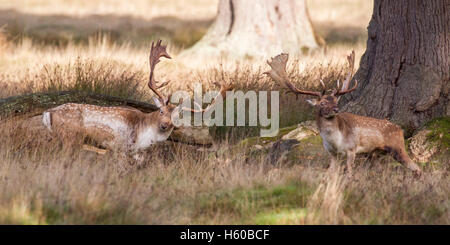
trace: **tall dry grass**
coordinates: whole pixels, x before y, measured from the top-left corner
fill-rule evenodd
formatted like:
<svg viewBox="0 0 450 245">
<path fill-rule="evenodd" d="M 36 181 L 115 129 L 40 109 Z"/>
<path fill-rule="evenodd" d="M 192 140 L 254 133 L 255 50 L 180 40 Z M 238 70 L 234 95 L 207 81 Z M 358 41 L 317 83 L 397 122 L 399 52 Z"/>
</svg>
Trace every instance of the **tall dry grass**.
<svg viewBox="0 0 450 245">
<path fill-rule="evenodd" d="M 9 44 L 7 39 L 6 36 L 5 26 L 0 26 L 0 55 L 5 55 L 5 53 Z"/>
<path fill-rule="evenodd" d="M 329 173 L 325 167 L 328 160 L 326 156 L 314 161 L 296 160 L 287 164 L 275 164 L 265 161 L 264 157 L 248 155 L 248 150 L 233 144 L 244 137 L 256 134 L 251 128 L 228 128 L 225 134 L 216 134 L 216 141 L 212 148 L 207 149 L 171 142 L 151 147 L 145 154 L 145 162 L 138 164 L 132 159 L 119 153 L 97 155 L 82 150 L 83 136 L 79 135 L 68 138 L 55 138 L 45 131 L 33 130 L 28 127 L 23 128 L 17 118 L 0 125 L 0 176 L 2 197 L 0 201 L 0 223 L 29 224 L 316 224 L 449 224 L 449 182 L 448 169 L 444 163 L 437 166 L 425 168 L 426 176 L 420 180 L 414 179 L 411 173 L 387 156 L 373 159 L 358 158 L 353 179 L 349 179 L 341 172 Z M 135 74 L 135 67 L 124 68 L 121 63 L 106 63 L 81 59 L 77 65 L 53 66 L 48 65 L 36 71 L 36 84 L 43 85 L 36 90 L 78 89 L 77 84 L 85 84 L 88 89 L 99 88 L 105 93 L 123 89 L 123 84 L 130 81 L 124 74 Z M 185 81 L 200 79 L 208 86 L 210 81 L 225 80 L 235 82 L 239 90 L 264 90 L 276 88 L 271 81 L 262 75 L 263 68 L 254 69 L 254 65 L 238 65 L 229 64 L 201 71 L 184 77 Z M 302 67 L 302 60 L 294 60 L 289 65 L 288 70 L 297 85 L 314 89 L 319 76 L 329 78 L 327 86 L 333 86 L 333 81 L 345 76 L 345 65 L 339 62 L 324 65 L 318 64 Z M 287 125 L 298 123 L 303 118 L 311 118 L 312 111 L 303 101 L 285 95 L 281 100 L 281 123 Z M 145 77 L 133 76 L 132 81 L 145 84 Z M 77 75 L 77 71 L 83 71 L 83 75 Z"/>
<path fill-rule="evenodd" d="M 309 222 L 314 223 L 339 224 L 345 217 L 343 210 L 343 205 L 344 191 L 348 180 L 345 175 L 340 174 L 340 167 L 336 171 L 328 172 L 327 181 L 326 183 L 320 183 L 314 193 L 311 197 L 308 204 L 310 209 L 315 211 L 309 213 Z"/>
<path fill-rule="evenodd" d="M 1 124 L 0 139 L 4 144 L 0 149 L 0 193 L 0 223 L 7 224 L 449 224 L 449 172 L 443 167 L 433 170 L 427 170 L 423 179 L 417 180 L 404 168 L 385 159 L 371 160 L 358 159 L 353 178 L 349 179 L 341 172 L 331 173 L 318 162 L 297 162 L 293 164 L 274 165 L 256 157 L 249 159 L 244 150 L 223 143 L 201 151 L 196 147 L 171 142 L 151 147 L 145 154 L 145 161 L 140 164 L 117 153 L 98 155 L 84 151 L 80 147 L 81 137 L 66 139 L 55 138 L 44 132 L 22 129 L 18 121 L 7 124 Z M 375 166 L 368 166 L 376 161 Z"/>
<path fill-rule="evenodd" d="M 244 137 L 256 135 L 259 128 L 242 127 L 210 128 L 216 139 L 211 149 L 171 142 L 153 146 L 145 152 L 145 159 L 141 164 L 123 154 L 111 152 L 101 156 L 82 150 L 83 135 L 74 135 L 69 138 L 57 138 L 37 127 L 25 126 L 17 117 L 0 122 L 0 224 L 450 224 L 450 182 L 448 162 L 440 162 L 424 166 L 425 176 L 419 180 L 388 156 L 369 159 L 364 156 L 357 157 L 353 178 L 349 179 L 342 172 L 329 172 L 325 167 L 329 159 L 325 156 L 315 160 L 296 159 L 284 164 L 267 162 L 265 156 L 248 154 L 248 150 L 235 144 Z M 184 1 L 135 1 L 126 4 L 122 1 L 47 1 L 25 1 L 0 1 L 0 25 L 8 23 L 6 30 L 8 53 L 0 53 L 0 98 L 32 92 L 63 90 L 85 90 L 144 100 L 151 96 L 147 87 L 149 41 L 162 37 L 169 45 L 169 53 L 175 58 L 159 62 L 156 74 L 158 80 L 172 80 L 166 92 L 172 92 L 181 89 L 188 90 L 193 82 L 202 82 L 205 91 L 213 88 L 211 81 L 233 81 L 239 90 L 268 90 L 279 89 L 262 73 L 269 69 L 263 60 L 223 60 L 197 64 L 194 59 L 178 60 L 177 54 L 205 30 L 215 14 L 217 1 L 192 0 L 189 5 Z M 342 0 L 308 1 L 312 20 L 319 33 L 324 36 L 330 46 L 327 53 L 309 54 L 289 61 L 288 72 L 297 86 L 309 89 L 316 89 L 322 77 L 330 88 L 345 75 L 345 57 L 353 48 L 357 53 L 357 65 L 365 47 L 366 27 L 371 14 L 371 1 Z M 313 117 L 313 112 L 303 99 L 282 95 L 280 103 L 281 127 L 293 125 Z M 197 32 L 196 37 L 189 35 L 193 30 Z"/>
</svg>

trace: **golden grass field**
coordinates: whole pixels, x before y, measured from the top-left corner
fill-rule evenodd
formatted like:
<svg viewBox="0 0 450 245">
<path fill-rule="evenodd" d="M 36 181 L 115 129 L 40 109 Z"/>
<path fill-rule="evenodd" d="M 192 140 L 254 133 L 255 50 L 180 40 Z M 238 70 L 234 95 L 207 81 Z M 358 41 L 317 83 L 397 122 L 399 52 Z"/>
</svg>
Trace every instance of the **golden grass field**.
<svg viewBox="0 0 450 245">
<path fill-rule="evenodd" d="M 5 119 L 0 126 L 0 224 L 450 224 L 450 190 L 449 163 L 445 158 L 421 166 L 426 174 L 419 180 L 388 155 L 357 157 L 354 176 L 351 180 L 341 173 L 327 171 L 328 156 L 324 155 L 317 159 L 292 159 L 274 164 L 266 161 L 264 155 L 253 155 L 244 147 L 239 147 L 240 140 L 255 135 L 256 130 L 251 128 L 211 128 L 215 141 L 209 149 L 172 142 L 156 145 L 147 151 L 145 163 L 137 164 L 117 153 L 98 154 L 81 150 L 82 138 L 54 139 L 48 133 L 20 127 L 20 119 Z M 204 0 L 136 0 L 132 1 L 104 0 L 20 0 L 14 1 L 0 0 L 0 98 L 35 92 L 84 89 L 129 98 L 148 101 L 151 95 L 146 86 L 150 42 L 160 38 L 164 40 L 173 59 L 162 61 L 156 73 L 160 80 L 171 79 L 170 92 L 179 89 L 189 90 L 189 83 L 202 82 L 206 88 L 211 88 L 210 82 L 219 79 L 234 81 L 238 90 L 268 90 L 279 89 L 261 73 L 268 69 L 264 60 L 218 61 L 192 67 L 196 60 L 188 59 L 178 60 L 176 55 L 200 39 L 214 19 L 218 1 Z M 366 30 L 372 11 L 372 0 L 308 0 L 310 15 L 317 32 L 327 41 L 327 52 L 304 55 L 290 65 L 289 71 L 298 85 L 314 89 L 320 77 L 329 83 L 345 76 L 345 56 L 353 49 L 356 53 L 356 67 L 365 49 Z M 280 127 L 287 127 L 313 118 L 313 110 L 302 100 L 296 100 L 294 96 L 282 96 L 280 103 Z"/>
</svg>

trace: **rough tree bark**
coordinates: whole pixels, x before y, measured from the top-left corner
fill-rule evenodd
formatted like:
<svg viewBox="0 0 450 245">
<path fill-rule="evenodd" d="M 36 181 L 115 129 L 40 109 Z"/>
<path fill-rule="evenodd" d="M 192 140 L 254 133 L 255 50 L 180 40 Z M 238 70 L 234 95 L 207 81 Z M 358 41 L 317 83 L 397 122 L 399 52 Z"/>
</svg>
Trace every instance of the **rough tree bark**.
<svg viewBox="0 0 450 245">
<path fill-rule="evenodd" d="M 220 0 L 218 7 L 218 13 L 215 21 L 203 38 L 191 48 L 182 53 L 180 56 L 192 55 L 192 54 L 209 57 L 218 57 L 229 56 L 237 58 L 243 57 L 252 58 L 265 58 L 274 56 L 282 52 L 287 52 L 294 55 L 300 52 L 306 52 L 324 44 L 324 40 L 316 35 L 311 23 L 305 1 L 306 0 Z"/>
<path fill-rule="evenodd" d="M 449 115 L 450 111 L 448 100 L 450 73 L 450 0 L 434 0 L 424 1 L 420 0 L 394 1 L 375 0 L 372 18 L 368 27 L 368 34 L 367 49 L 361 60 L 359 69 L 353 78 L 359 81 L 358 89 L 341 100 L 345 110 L 362 115 L 366 115 L 378 118 L 388 118 L 392 121 L 399 124 L 409 133 L 423 125 L 432 118 Z"/>
</svg>

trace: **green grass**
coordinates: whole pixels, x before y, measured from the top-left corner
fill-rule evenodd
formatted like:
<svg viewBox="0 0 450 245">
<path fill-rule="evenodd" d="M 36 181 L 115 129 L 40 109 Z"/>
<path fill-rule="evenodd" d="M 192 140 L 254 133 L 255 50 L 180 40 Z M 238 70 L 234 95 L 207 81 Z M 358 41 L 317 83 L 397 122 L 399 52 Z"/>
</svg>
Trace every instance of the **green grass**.
<svg viewBox="0 0 450 245">
<path fill-rule="evenodd" d="M 257 225 L 275 225 L 284 224 L 282 225 L 289 224 L 298 224 L 306 218 L 307 214 L 307 208 L 293 208 L 289 209 L 271 210 L 266 212 L 258 213 L 255 217 L 251 223 Z"/>
<path fill-rule="evenodd" d="M 218 213 L 229 214 L 233 215 L 233 222 L 253 224 L 277 222 L 268 218 L 278 215 L 286 215 L 289 211 L 296 210 L 304 210 L 309 197 L 314 191 L 313 187 L 305 183 L 297 181 L 292 181 L 288 183 L 271 187 L 263 186 L 252 188 L 238 188 L 231 191 L 205 196 L 200 200 L 200 207 L 197 215 L 202 215 L 206 214 L 215 215 Z M 278 214 L 276 210 L 285 210 Z"/>
<path fill-rule="evenodd" d="M 427 123 L 426 127 L 430 129 L 432 132 L 427 136 L 433 141 L 438 142 L 444 146 L 444 147 L 449 148 L 450 146 L 450 117 L 440 117 L 442 118 L 438 118 L 434 119 L 428 123 Z"/>
</svg>

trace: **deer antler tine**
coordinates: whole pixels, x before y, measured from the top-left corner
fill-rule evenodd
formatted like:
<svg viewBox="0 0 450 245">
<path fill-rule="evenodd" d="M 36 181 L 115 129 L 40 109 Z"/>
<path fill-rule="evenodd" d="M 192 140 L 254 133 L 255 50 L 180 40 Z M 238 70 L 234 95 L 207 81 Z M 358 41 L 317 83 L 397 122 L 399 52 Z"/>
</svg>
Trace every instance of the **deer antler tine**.
<svg viewBox="0 0 450 245">
<path fill-rule="evenodd" d="M 161 57 L 165 57 L 166 58 L 171 59 L 170 55 L 168 54 L 166 50 L 166 46 L 162 45 L 161 46 L 162 40 L 158 40 L 155 45 L 154 41 L 152 42 L 151 47 L 149 58 L 149 60 L 150 72 L 148 85 L 151 90 L 157 95 L 159 99 L 162 103 L 167 104 L 168 100 L 167 99 L 159 90 L 161 88 L 167 85 L 170 81 L 165 82 L 158 86 L 157 85 L 158 82 L 154 79 L 154 70 L 156 66 L 157 63 L 159 63 Z"/>
<path fill-rule="evenodd" d="M 271 78 L 276 82 L 280 84 L 283 84 L 290 89 L 293 93 L 298 94 L 304 94 L 316 96 L 321 97 L 322 93 L 321 92 L 305 91 L 297 89 L 290 81 L 288 74 L 286 72 L 286 67 L 289 56 L 287 53 L 282 53 L 272 58 L 271 57 L 271 61 L 267 60 L 267 64 L 271 67 L 271 70 L 262 74 L 268 75 Z"/>
<path fill-rule="evenodd" d="M 323 80 L 321 79 L 320 78 L 320 82 L 323 89 L 324 91 L 326 88 L 326 87 Z"/>
<path fill-rule="evenodd" d="M 169 94 L 165 99 L 164 104 L 166 105 L 170 102 L 172 94 Z"/>
<path fill-rule="evenodd" d="M 342 95 L 346 93 L 352 92 L 352 91 L 356 90 L 358 83 L 357 79 L 356 81 L 355 79 L 355 84 L 351 89 L 347 89 L 342 91 L 340 91 L 335 95 Z"/>
<path fill-rule="evenodd" d="M 170 82 L 170 80 L 167 81 L 158 86 L 157 89 L 159 89 L 169 84 Z M 157 81 L 154 82 L 157 83 Z"/>
<path fill-rule="evenodd" d="M 195 113 L 202 113 L 210 110 L 216 103 L 218 98 L 221 97 L 224 99 L 226 98 L 226 92 L 228 91 L 232 91 L 234 88 L 234 86 L 232 82 L 228 83 L 224 82 L 216 82 L 218 81 L 212 83 L 220 87 L 220 91 L 219 92 L 213 100 L 210 105 L 209 105 L 204 109 L 202 109 L 201 105 L 200 105 L 194 101 L 194 105 L 200 108 L 199 110 L 183 107 L 182 109 L 183 111 L 187 111 Z"/>
<path fill-rule="evenodd" d="M 353 49 L 349 56 L 347 56 L 347 60 L 349 65 L 349 72 L 342 86 L 341 91 L 347 90 L 349 85 L 349 83 L 353 74 L 354 65 L 355 57 L 355 53 Z"/>
<path fill-rule="evenodd" d="M 351 81 L 353 74 L 355 58 L 355 54 L 354 50 L 347 56 L 347 60 L 349 65 L 349 71 L 347 76 L 345 80 L 342 85 L 341 89 L 339 90 L 339 85 L 338 88 L 339 91 L 336 94 L 337 95 L 341 95 L 354 91 L 356 88 L 358 83 L 356 79 L 355 81 L 355 85 L 350 89 L 348 89 L 350 81 Z"/>
</svg>

